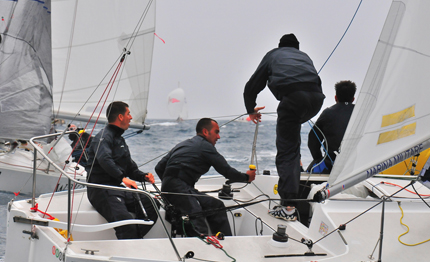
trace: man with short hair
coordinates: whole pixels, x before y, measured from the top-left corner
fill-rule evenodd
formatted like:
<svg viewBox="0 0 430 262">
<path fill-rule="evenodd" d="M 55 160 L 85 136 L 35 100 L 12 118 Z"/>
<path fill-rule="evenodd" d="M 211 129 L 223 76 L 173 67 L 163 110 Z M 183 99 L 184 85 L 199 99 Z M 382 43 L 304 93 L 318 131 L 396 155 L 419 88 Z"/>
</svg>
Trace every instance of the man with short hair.
<svg viewBox="0 0 430 262">
<path fill-rule="evenodd" d="M 85 167 L 88 175 L 88 182 L 93 183 L 113 186 L 122 187 L 121 183 L 130 188 L 137 188 L 137 183 L 133 180 L 142 181 L 148 181 L 154 184 L 154 176 L 150 173 L 145 173 L 139 170 L 137 165 L 131 158 L 128 147 L 122 135 L 129 128 L 132 118 L 128 104 L 118 101 L 111 103 L 108 107 L 106 113 L 109 124 L 103 129 L 93 138 L 88 151 L 89 158 L 88 165 Z M 144 213 L 137 199 L 134 198 L 132 193 L 128 192 L 88 187 L 87 190 L 89 201 L 98 212 L 109 222 L 119 221 L 129 219 L 133 219 L 131 212 L 136 214 L 138 218 L 144 219 Z M 131 239 L 142 238 L 153 227 L 148 225 L 127 225 L 114 228 L 118 239 Z M 138 194 L 149 219 L 155 223 L 158 217 L 152 202 L 146 195 Z"/>
<path fill-rule="evenodd" d="M 278 48 L 274 48 L 265 55 L 254 73 L 245 86 L 244 97 L 245 106 L 251 120 L 255 123 L 262 117 L 259 111 L 265 107 L 256 107 L 256 99 L 258 94 L 267 86 L 279 102 L 277 110 L 276 145 L 277 149 L 276 162 L 277 171 L 279 176 L 278 191 L 281 198 L 281 203 L 268 212 L 273 217 L 289 221 L 297 220 L 296 201 L 299 191 L 301 166 L 300 164 L 301 124 L 315 116 L 321 108 L 325 97 L 322 92 L 321 81 L 310 57 L 305 53 L 299 50 L 299 42 L 294 34 L 286 34 L 281 37 Z"/>
<path fill-rule="evenodd" d="M 197 123 L 196 130 L 197 135 L 176 145 L 166 156 L 162 158 L 155 168 L 157 174 L 162 180 L 162 192 L 175 193 L 173 194 L 165 194 L 169 202 L 184 215 L 214 209 L 225 207 L 222 201 L 200 192 L 194 188 L 195 184 L 203 174 L 204 174 L 213 166 L 215 170 L 232 182 L 252 182 L 255 178 L 255 170 L 248 170 L 246 174 L 238 171 L 230 166 L 221 154 L 218 153 L 215 147 L 216 141 L 220 139 L 218 123 L 214 119 L 204 118 Z M 222 211 L 206 217 L 211 230 L 215 234 L 221 232 L 228 237 L 232 235 L 226 212 Z M 196 236 L 200 234 L 208 234 L 208 229 L 206 225 L 204 217 L 199 217 L 190 219 L 196 232 L 190 230 L 186 230 L 187 236 Z"/>
<path fill-rule="evenodd" d="M 309 133 L 308 138 L 308 147 L 311 153 L 313 160 L 307 170 L 308 172 L 329 174 L 333 166 L 336 156 L 335 152 L 339 151 L 340 146 L 350 118 L 354 108 L 354 104 L 352 104 L 356 90 L 356 84 L 348 80 L 336 82 L 335 87 L 336 94 L 335 97 L 336 104 L 324 110 Z M 328 152 L 325 153 L 325 160 L 321 151 L 321 144 L 325 142 L 325 148 Z"/>
</svg>

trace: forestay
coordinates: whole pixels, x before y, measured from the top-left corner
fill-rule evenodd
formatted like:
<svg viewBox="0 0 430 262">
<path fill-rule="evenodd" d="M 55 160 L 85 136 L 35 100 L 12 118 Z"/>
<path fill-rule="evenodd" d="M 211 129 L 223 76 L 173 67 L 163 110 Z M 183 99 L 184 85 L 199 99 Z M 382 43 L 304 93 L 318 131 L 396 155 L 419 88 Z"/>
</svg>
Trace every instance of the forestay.
<svg viewBox="0 0 430 262">
<path fill-rule="evenodd" d="M 0 15 L 2 19 L 0 27 L 1 36 L 0 51 L 0 133 L 2 138 L 15 139 L 29 139 L 34 136 L 47 134 L 50 130 L 52 111 L 52 76 L 51 53 L 51 8 L 50 1 L 0 1 Z"/>
<path fill-rule="evenodd" d="M 155 24 L 155 3 L 151 0 L 94 0 L 90 1 L 62 0 L 53 2 L 53 55 L 55 92 L 54 93 L 54 105 L 55 113 L 62 117 L 74 118 L 78 113 L 84 120 L 88 120 L 100 99 L 114 71 L 125 48 L 132 53 L 126 56 L 125 69 L 121 68 L 105 107 L 102 113 L 103 118 L 107 104 L 114 100 L 128 102 L 135 123 L 141 124 L 145 121 L 150 80 Z M 96 110 L 96 116 L 100 111 L 100 107 Z"/>
<path fill-rule="evenodd" d="M 333 195 L 405 159 L 418 153 L 429 146 L 426 141 L 430 139 L 430 90 L 428 86 L 430 82 L 430 32 L 428 28 L 430 17 L 428 13 L 430 9 L 430 1 L 393 1 L 391 7 L 355 107 L 341 146 L 341 153 L 336 159 L 329 181 L 329 187 L 325 195 Z"/>
</svg>

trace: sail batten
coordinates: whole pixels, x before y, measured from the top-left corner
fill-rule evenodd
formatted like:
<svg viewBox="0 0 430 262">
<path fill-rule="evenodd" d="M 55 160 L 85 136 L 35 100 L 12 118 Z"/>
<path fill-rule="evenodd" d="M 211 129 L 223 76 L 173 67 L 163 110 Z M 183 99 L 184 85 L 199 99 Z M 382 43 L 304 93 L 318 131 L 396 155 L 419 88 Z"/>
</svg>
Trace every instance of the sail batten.
<svg viewBox="0 0 430 262">
<path fill-rule="evenodd" d="M 430 19 L 426 13 L 430 8 L 430 1 L 393 1 L 378 42 L 361 90 L 342 143 L 340 153 L 336 160 L 328 182 L 331 196 L 386 169 L 399 157 L 411 153 L 417 154 L 428 147 L 430 120 L 430 105 L 427 101 L 430 91 L 427 85 L 430 81 L 430 75 L 427 70 L 430 66 L 430 34 L 427 29 Z"/>
</svg>

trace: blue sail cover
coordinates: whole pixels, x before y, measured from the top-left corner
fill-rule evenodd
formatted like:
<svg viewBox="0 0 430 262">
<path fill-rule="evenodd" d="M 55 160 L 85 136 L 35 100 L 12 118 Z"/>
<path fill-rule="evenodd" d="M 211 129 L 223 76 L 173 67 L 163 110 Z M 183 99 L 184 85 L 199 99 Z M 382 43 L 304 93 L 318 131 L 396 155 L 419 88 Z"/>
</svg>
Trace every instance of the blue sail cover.
<svg viewBox="0 0 430 262">
<path fill-rule="evenodd" d="M 10 1 L 0 0 L 0 15 L 1 19 L 0 30 L 1 34 L 0 53 L 0 138 L 15 139 L 28 139 L 34 136 L 49 133 L 52 113 L 52 71 L 51 38 L 51 7 L 50 0 L 44 1 L 34 1 L 30 0 Z"/>
</svg>

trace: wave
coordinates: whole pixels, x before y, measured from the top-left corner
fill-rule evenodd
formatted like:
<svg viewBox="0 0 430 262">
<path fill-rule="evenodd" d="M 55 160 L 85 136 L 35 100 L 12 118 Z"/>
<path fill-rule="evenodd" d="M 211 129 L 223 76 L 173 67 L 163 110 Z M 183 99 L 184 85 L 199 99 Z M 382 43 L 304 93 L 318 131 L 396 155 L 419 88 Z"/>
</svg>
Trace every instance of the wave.
<svg viewBox="0 0 430 262">
<path fill-rule="evenodd" d="M 178 122 L 162 122 L 160 123 L 152 123 L 149 125 L 154 126 L 175 126 L 179 124 Z"/>
</svg>

